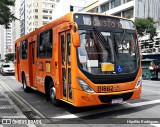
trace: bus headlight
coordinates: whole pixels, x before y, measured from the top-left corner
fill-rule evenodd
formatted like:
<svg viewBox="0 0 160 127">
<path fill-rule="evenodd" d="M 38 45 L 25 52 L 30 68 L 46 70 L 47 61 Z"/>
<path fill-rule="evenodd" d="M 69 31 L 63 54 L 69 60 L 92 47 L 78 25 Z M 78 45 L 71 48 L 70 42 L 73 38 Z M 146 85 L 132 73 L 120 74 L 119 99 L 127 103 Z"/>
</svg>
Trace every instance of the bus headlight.
<svg viewBox="0 0 160 127">
<path fill-rule="evenodd" d="M 140 76 L 135 87 L 136 88 L 140 87 L 142 84 L 142 76 Z"/>
<path fill-rule="evenodd" d="M 77 78 L 78 82 L 83 90 L 83 91 L 91 93 L 95 92 L 94 91 L 85 81 L 80 78 Z"/>
</svg>

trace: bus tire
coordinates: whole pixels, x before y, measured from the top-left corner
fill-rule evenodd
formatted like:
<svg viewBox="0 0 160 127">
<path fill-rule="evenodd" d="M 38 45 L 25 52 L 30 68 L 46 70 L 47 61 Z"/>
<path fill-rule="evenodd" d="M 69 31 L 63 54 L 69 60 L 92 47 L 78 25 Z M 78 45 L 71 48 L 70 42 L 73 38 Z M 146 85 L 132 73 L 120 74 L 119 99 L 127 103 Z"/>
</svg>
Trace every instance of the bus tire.
<svg viewBox="0 0 160 127">
<path fill-rule="evenodd" d="M 30 93 L 30 87 L 27 86 L 25 75 L 23 75 L 23 79 L 22 82 L 23 86 L 23 90 L 28 93 L 29 91 Z"/>
<path fill-rule="evenodd" d="M 53 82 L 50 82 L 49 87 L 49 98 L 51 102 L 54 106 L 59 107 L 60 105 L 60 100 L 56 99 L 56 91 L 53 85 Z"/>
</svg>

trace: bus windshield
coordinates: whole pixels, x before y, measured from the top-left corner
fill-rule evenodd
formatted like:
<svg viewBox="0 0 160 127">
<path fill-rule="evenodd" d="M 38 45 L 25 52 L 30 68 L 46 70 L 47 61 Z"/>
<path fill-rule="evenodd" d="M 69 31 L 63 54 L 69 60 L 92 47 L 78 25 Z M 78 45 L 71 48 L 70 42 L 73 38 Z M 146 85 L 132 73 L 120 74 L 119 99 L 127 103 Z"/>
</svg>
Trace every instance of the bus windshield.
<svg viewBox="0 0 160 127">
<path fill-rule="evenodd" d="M 139 66 L 138 53 L 138 46 L 136 36 L 134 31 L 132 30 L 134 32 L 128 32 L 127 30 L 123 30 L 120 32 L 114 31 L 110 32 L 106 31 L 100 31 L 96 28 L 93 28 L 93 30 L 79 30 L 80 39 L 81 43 L 80 48 L 79 46 L 77 50 L 79 65 L 79 67 L 83 70 L 87 72 L 95 75 L 116 74 L 132 73 L 136 71 L 137 70 Z"/>
</svg>

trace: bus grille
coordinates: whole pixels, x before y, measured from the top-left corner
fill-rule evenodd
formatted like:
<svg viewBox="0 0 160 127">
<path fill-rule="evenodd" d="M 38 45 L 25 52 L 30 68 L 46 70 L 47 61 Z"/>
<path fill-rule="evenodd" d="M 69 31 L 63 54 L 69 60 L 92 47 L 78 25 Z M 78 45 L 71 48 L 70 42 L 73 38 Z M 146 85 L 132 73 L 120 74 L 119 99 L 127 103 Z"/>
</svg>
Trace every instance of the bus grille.
<svg viewBox="0 0 160 127">
<path fill-rule="evenodd" d="M 98 96 L 101 102 L 104 103 L 110 103 L 112 100 L 113 99 L 123 98 L 123 101 L 129 100 L 132 96 L 133 94 L 133 92 L 129 92 L 129 93 L 120 94 L 116 95 L 102 95 Z"/>
</svg>

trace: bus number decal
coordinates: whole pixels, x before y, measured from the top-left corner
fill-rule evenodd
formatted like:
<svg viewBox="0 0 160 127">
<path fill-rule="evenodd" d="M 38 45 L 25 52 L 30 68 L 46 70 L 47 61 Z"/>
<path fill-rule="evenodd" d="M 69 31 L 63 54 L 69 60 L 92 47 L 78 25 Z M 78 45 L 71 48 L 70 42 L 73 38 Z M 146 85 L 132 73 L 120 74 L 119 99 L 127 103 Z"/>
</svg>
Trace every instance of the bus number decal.
<svg viewBox="0 0 160 127">
<path fill-rule="evenodd" d="M 112 92 L 113 90 L 113 86 L 98 86 L 97 89 L 98 92 Z"/>
</svg>

